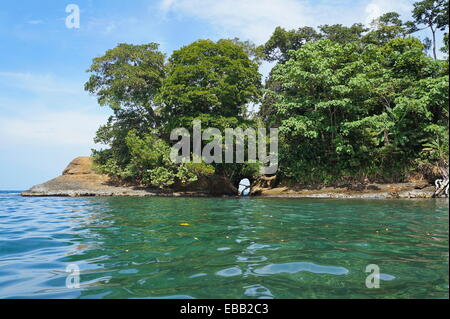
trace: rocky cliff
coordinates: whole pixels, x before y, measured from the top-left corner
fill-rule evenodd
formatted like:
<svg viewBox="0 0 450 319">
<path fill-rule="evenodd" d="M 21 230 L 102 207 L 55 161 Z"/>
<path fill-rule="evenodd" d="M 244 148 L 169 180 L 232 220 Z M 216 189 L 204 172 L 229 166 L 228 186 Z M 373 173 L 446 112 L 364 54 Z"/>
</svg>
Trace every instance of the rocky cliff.
<svg viewBox="0 0 450 319">
<path fill-rule="evenodd" d="M 221 195 L 233 196 L 238 194 L 237 190 L 226 178 L 219 176 L 214 176 L 201 178 L 196 182 L 177 187 L 175 190 L 163 190 L 155 188 L 148 188 L 136 186 L 126 186 L 114 184 L 108 176 L 96 173 L 92 168 L 92 161 L 90 157 L 77 157 L 63 170 L 62 175 L 44 183 L 34 186 L 29 190 L 21 194 L 24 196 L 223 196 Z"/>
</svg>

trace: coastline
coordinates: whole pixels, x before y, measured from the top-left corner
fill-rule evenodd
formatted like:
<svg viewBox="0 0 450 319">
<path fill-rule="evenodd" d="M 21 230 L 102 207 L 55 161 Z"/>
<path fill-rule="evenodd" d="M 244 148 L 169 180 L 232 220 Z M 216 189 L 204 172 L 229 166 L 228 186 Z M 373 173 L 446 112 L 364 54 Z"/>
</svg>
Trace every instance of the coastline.
<svg viewBox="0 0 450 319">
<path fill-rule="evenodd" d="M 27 197 L 79 197 L 96 196 L 100 197 L 119 196 L 149 197 L 153 196 L 170 197 L 235 197 L 239 196 L 236 188 L 226 178 L 218 176 L 203 179 L 193 183 L 176 187 L 172 190 L 163 190 L 156 188 L 149 188 L 115 184 L 108 176 L 96 173 L 92 168 L 92 162 L 90 157 L 80 157 L 73 159 L 62 174 L 62 175 L 44 183 L 34 186 L 20 195 Z M 344 187 L 326 187 L 318 189 L 308 189 L 297 186 L 287 187 L 263 187 L 255 185 L 250 193 L 250 197 L 280 198 L 359 199 L 432 198 L 435 190 L 434 186 L 422 181 L 418 182 L 387 184 L 348 185 Z"/>
<path fill-rule="evenodd" d="M 186 186 L 181 185 L 171 190 L 143 187 L 132 185 L 119 185 L 106 175 L 95 172 L 92 167 L 92 161 L 90 157 L 77 157 L 63 170 L 62 175 L 41 184 L 34 186 L 30 189 L 21 193 L 22 196 L 29 197 L 48 197 L 52 196 L 67 197 L 96 196 L 131 196 L 142 197 L 146 196 L 193 197 L 224 196 L 237 196 L 238 192 L 226 179 L 216 176 L 209 178 L 205 178 Z"/>
<path fill-rule="evenodd" d="M 396 184 L 374 184 L 368 185 L 379 189 L 369 190 L 355 190 L 344 188 L 327 187 L 315 190 L 307 189 L 299 189 L 296 187 L 280 187 L 268 189 L 258 189 L 254 191 L 254 196 L 274 198 L 297 198 L 338 199 L 405 199 L 428 198 L 432 198 L 435 190 L 433 186 L 429 185 L 426 186 L 422 183 L 400 183 Z"/>
</svg>

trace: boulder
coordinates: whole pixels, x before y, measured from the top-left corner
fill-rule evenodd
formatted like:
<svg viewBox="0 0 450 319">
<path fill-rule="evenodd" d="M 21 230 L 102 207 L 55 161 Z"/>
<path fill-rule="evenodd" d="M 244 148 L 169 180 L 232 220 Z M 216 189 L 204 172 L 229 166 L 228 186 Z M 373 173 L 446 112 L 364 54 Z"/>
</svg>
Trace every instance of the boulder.
<svg viewBox="0 0 450 319">
<path fill-rule="evenodd" d="M 92 169 L 92 161 L 91 157 L 78 157 L 72 160 L 69 164 L 64 170 L 62 174 L 63 175 L 71 175 L 86 174 L 90 174 L 94 173 Z"/>
</svg>

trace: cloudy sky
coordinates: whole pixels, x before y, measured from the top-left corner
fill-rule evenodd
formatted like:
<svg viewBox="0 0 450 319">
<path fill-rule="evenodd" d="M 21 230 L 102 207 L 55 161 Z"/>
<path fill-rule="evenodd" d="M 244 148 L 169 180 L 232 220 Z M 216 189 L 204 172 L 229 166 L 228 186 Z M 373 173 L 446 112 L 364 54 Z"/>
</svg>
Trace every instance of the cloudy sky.
<svg viewBox="0 0 450 319">
<path fill-rule="evenodd" d="M 91 148 L 96 147 L 92 140 L 98 126 L 105 122 L 110 113 L 108 109 L 99 107 L 94 98 L 83 91 L 83 85 L 88 76 L 85 71 L 93 58 L 122 42 L 137 44 L 152 42 L 160 43 L 160 48 L 167 53 L 200 38 L 220 39 L 237 37 L 260 44 L 266 41 L 275 27 L 294 28 L 338 23 L 349 25 L 355 22 L 367 23 L 384 12 L 396 11 L 408 19 L 414 0 L 200 0 L 74 0 L 70 1 L 52 0 L 17 0 L 4 2 L 0 6 L 0 36 L 2 48 L 0 52 L 0 189 L 25 189 L 59 175 L 70 160 L 77 156 L 89 155 Z M 71 3 L 78 5 L 80 12 L 80 29 L 68 29 L 65 24 L 66 16 L 65 7 Z"/>
</svg>

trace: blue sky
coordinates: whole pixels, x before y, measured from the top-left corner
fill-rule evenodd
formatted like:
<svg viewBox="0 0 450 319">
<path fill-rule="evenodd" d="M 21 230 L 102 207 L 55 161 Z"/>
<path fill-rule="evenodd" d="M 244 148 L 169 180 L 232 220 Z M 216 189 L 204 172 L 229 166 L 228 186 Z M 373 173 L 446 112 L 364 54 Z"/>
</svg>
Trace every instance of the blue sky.
<svg viewBox="0 0 450 319">
<path fill-rule="evenodd" d="M 413 0 L 219 0 L 135 0 L 131 1 L 113 0 L 35 0 L 3 1 L 0 7 L 0 144 L 0 189 L 12 189 L 23 190 L 59 175 L 66 165 L 75 157 L 89 155 L 91 148 L 97 147 L 92 140 L 98 126 L 105 122 L 110 113 L 109 109 L 99 107 L 95 98 L 83 91 L 83 85 L 89 75 L 85 72 L 93 58 L 122 42 L 137 44 L 152 42 L 159 42 L 161 50 L 169 54 L 175 49 L 201 38 L 219 39 L 237 37 L 260 44 L 267 40 L 274 28 L 279 25 L 288 28 L 339 23 L 349 25 L 355 22 L 367 23 L 384 12 L 397 11 L 408 19 Z M 65 8 L 70 2 L 80 7 L 80 29 L 68 29 L 65 24 L 66 15 Z M 262 67 L 262 74 L 267 73 L 268 65 Z"/>
</svg>

